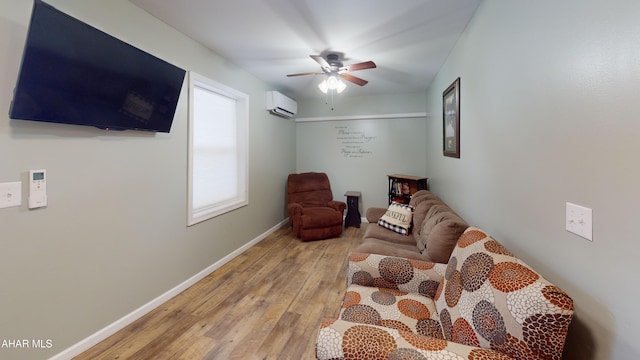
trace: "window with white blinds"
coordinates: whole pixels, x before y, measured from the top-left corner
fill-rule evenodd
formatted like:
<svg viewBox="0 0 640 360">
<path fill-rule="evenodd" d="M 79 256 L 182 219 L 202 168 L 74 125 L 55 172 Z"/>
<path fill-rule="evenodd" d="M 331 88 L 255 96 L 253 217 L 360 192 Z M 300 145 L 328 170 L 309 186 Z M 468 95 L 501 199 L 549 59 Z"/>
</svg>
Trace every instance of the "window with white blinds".
<svg viewBox="0 0 640 360">
<path fill-rule="evenodd" d="M 188 225 L 192 225 L 248 204 L 248 127 L 249 97 L 245 94 L 190 71 L 189 82 L 189 172 L 188 181 L 189 204 Z"/>
</svg>

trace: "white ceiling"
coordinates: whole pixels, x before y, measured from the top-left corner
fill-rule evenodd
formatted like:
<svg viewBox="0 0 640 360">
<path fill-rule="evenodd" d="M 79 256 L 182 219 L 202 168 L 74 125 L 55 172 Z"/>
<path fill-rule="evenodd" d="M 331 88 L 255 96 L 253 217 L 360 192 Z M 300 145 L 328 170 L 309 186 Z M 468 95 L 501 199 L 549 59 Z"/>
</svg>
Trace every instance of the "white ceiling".
<svg viewBox="0 0 640 360">
<path fill-rule="evenodd" d="M 440 68 L 475 11 L 481 0 L 226 0 L 129 0 L 166 23 L 263 80 L 274 88 L 297 99 L 321 96 L 317 84 L 322 80 L 321 76 L 286 77 L 291 73 L 320 71 L 320 66 L 308 55 L 332 52 L 341 53 L 344 65 L 373 60 L 378 68 L 357 71 L 350 74 L 370 81 L 363 87 L 350 83 L 342 96 L 353 96 L 378 93 L 402 93 L 424 91 Z"/>
</svg>

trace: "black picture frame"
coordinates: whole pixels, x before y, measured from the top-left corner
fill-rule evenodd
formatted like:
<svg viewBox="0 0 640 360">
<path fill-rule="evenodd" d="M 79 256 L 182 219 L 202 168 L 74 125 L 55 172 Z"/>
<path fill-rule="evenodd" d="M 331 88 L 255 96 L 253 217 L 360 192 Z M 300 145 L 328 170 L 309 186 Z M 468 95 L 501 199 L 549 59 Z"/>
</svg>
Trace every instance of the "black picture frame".
<svg viewBox="0 0 640 360">
<path fill-rule="evenodd" d="M 449 157 L 460 158 L 460 78 L 458 77 L 443 93 L 443 155 Z"/>
</svg>

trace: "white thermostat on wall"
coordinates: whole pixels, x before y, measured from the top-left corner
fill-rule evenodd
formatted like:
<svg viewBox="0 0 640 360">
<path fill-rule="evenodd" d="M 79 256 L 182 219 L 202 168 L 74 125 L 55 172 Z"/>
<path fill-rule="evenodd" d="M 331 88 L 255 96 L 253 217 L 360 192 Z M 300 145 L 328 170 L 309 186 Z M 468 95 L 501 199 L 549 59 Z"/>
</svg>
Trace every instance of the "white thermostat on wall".
<svg viewBox="0 0 640 360">
<path fill-rule="evenodd" d="M 30 170 L 29 177 L 29 209 L 43 207 L 47 206 L 46 181 L 46 172 L 45 168 L 40 170 Z"/>
</svg>

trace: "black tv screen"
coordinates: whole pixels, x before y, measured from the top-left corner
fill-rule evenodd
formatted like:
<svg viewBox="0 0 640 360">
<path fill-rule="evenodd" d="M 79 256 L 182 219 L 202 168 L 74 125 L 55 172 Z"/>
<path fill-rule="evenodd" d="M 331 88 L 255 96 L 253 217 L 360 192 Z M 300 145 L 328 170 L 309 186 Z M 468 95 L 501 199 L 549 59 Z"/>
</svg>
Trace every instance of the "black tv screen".
<svg viewBox="0 0 640 360">
<path fill-rule="evenodd" d="M 20 70 L 9 115 L 13 119 L 31 120 L 93 126 L 104 129 L 119 130 L 130 129 L 163 132 L 170 131 L 185 74 L 184 70 L 124 42 L 68 15 L 39 0 L 35 0 Z"/>
</svg>

